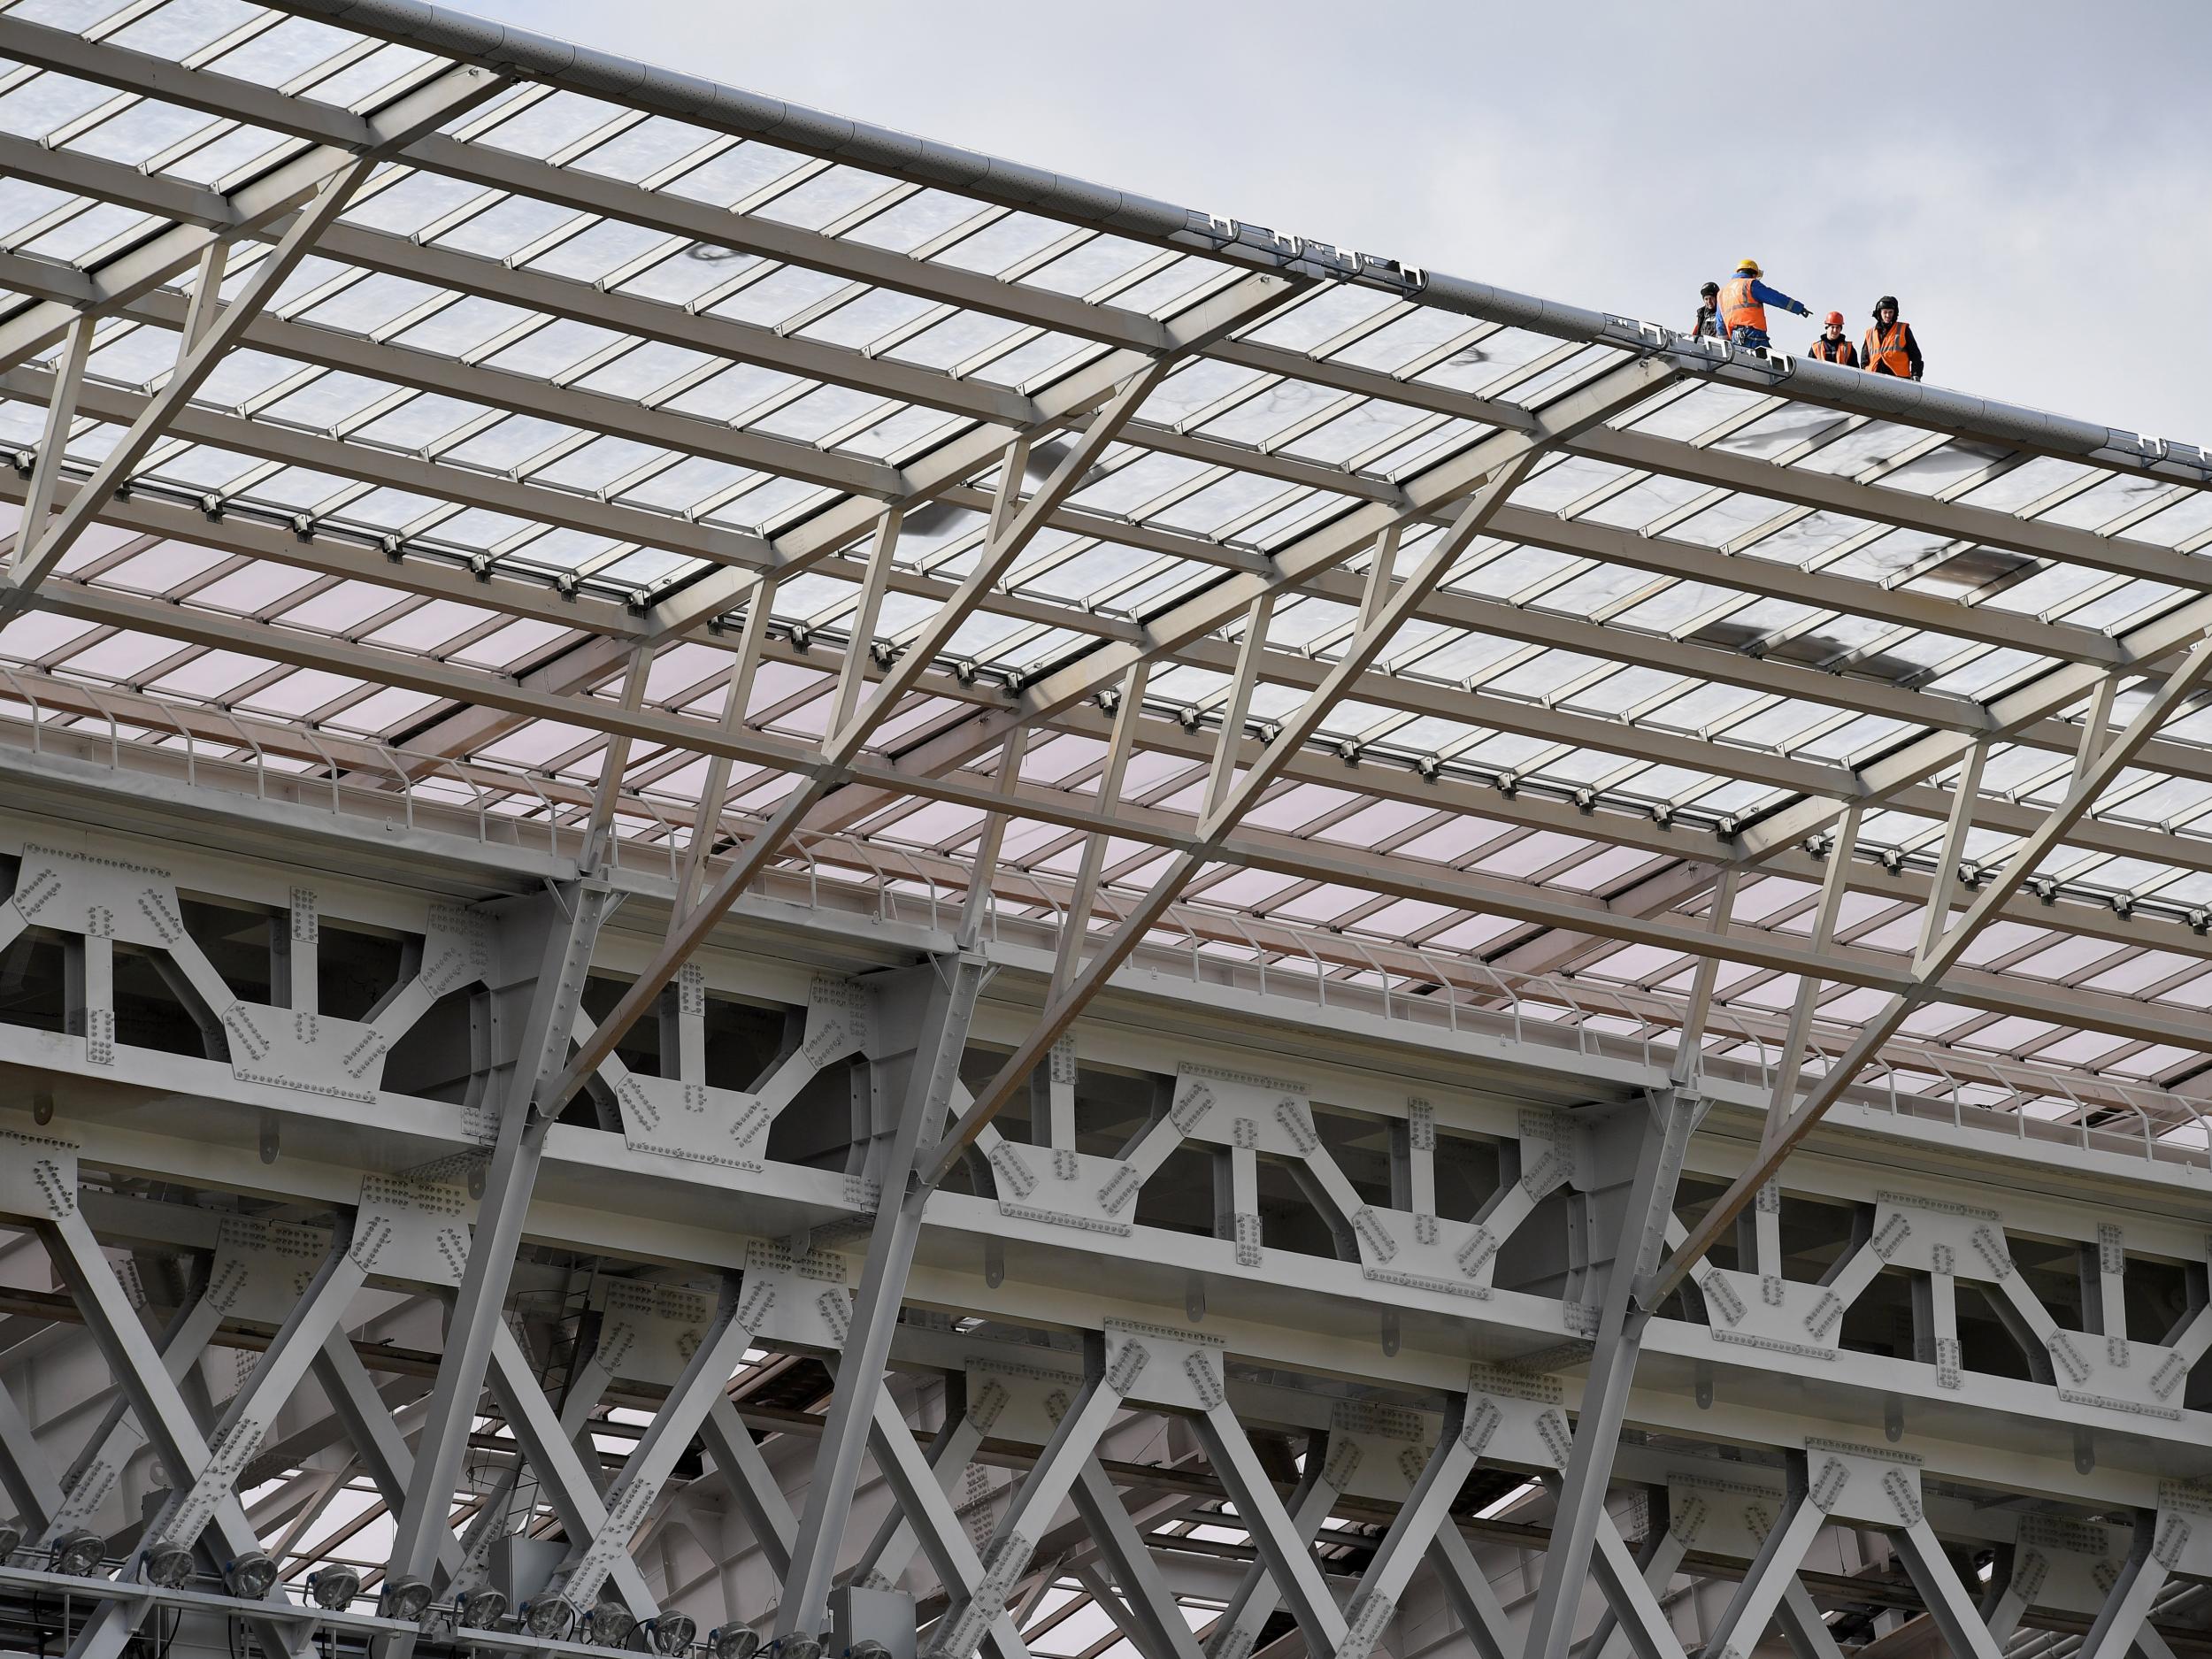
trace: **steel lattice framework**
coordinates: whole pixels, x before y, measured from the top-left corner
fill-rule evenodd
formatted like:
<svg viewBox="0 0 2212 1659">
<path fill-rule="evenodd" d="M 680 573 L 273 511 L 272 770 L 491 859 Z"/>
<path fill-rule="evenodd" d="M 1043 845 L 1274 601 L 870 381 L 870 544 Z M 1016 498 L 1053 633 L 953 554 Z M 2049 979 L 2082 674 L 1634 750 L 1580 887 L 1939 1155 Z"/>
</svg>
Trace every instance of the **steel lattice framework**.
<svg viewBox="0 0 2212 1659">
<path fill-rule="evenodd" d="M 898 1658 L 1194 1659 L 1747 1655 L 1772 1631 L 1809 1658 L 2212 1649 L 2212 1387 L 2204 1006 L 2212 989 L 2212 452 L 1549 302 L 896 134 L 399 0 L 0 0 L 0 1217 L 4 1217 L 0 1616 L 26 1650 L 552 1651 L 885 1642 Z"/>
</svg>

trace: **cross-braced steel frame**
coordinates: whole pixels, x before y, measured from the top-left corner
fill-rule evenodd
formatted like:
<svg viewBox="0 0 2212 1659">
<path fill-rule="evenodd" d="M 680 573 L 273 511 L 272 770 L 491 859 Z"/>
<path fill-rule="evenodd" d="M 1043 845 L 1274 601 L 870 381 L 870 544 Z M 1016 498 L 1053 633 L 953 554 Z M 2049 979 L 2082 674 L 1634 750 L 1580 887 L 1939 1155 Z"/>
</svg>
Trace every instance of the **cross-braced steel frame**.
<svg viewBox="0 0 2212 1659">
<path fill-rule="evenodd" d="M 266 10 L 142 0 L 93 18 L 0 7 L 0 489 L 13 513 L 0 594 L 2 1095 L 15 1338 L 0 1357 L 0 1478 L 16 1519 L 0 1609 L 74 1657 L 250 1640 L 265 1653 L 884 1643 L 904 1655 L 1241 1659 L 1258 1649 L 1664 1659 L 1784 1640 L 1798 1654 L 2184 1650 L 2212 1566 L 2204 1070 L 2212 457 L 2191 447 L 1577 309 L 920 142 L 396 0 L 292 0 Z"/>
</svg>

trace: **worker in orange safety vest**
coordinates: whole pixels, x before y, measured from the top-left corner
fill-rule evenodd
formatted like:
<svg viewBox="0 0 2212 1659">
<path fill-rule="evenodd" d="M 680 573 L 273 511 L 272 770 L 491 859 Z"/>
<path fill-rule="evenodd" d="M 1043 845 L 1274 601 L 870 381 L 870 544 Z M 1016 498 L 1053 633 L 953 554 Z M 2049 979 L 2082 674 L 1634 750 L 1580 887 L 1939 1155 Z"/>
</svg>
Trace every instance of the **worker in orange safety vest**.
<svg viewBox="0 0 2212 1659">
<path fill-rule="evenodd" d="M 1919 380 L 1924 375 L 1924 357 L 1910 326 L 1901 319 L 1897 297 L 1885 295 L 1878 299 L 1872 312 L 1873 325 L 1865 332 L 1862 350 L 1863 365 L 1872 373 Z"/>
<path fill-rule="evenodd" d="M 1853 345 L 1843 334 L 1844 319 L 1842 313 L 1832 311 L 1826 314 L 1824 331 L 1809 349 L 1809 355 L 1817 359 L 1846 367 L 1858 367 L 1858 358 Z"/>
<path fill-rule="evenodd" d="M 1765 307 L 1770 305 L 1803 318 L 1812 314 L 1803 303 L 1766 286 L 1759 280 L 1763 272 L 1756 261 L 1747 257 L 1740 262 L 1733 276 L 1721 286 L 1718 302 L 1723 334 L 1737 345 L 1764 352 L 1770 343 Z"/>
</svg>

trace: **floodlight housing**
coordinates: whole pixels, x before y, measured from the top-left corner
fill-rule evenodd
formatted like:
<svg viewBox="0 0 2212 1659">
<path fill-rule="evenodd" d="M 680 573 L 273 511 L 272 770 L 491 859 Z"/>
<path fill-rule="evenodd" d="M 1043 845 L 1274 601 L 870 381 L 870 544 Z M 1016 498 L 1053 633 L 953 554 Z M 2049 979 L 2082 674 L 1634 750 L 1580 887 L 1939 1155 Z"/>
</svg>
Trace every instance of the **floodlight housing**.
<svg viewBox="0 0 2212 1659">
<path fill-rule="evenodd" d="M 384 1617 L 407 1623 L 419 1622 L 431 1605 L 434 1596 L 432 1586 L 422 1578 L 401 1578 L 387 1584 L 380 1601 L 380 1609 Z"/>
<path fill-rule="evenodd" d="M 573 1619 L 573 1610 L 566 1601 L 557 1595 L 549 1595 L 523 1604 L 521 1613 L 525 1627 L 531 1635 L 546 1640 L 557 1640 L 565 1634 Z"/>
<path fill-rule="evenodd" d="M 225 1568 L 225 1580 L 234 1594 L 247 1600 L 261 1600 L 266 1596 L 279 1577 L 276 1563 L 264 1552 L 256 1550 L 231 1561 Z"/>
<path fill-rule="evenodd" d="M 51 1571 L 68 1576 L 85 1577 L 95 1573 L 105 1556 L 105 1540 L 102 1535 L 86 1529 L 77 1529 L 65 1534 L 54 1542 L 50 1556 Z"/>
<path fill-rule="evenodd" d="M 694 1644 L 697 1632 L 695 1619 L 680 1611 L 658 1615 L 648 1624 L 649 1638 L 655 1651 L 664 1655 L 677 1655 L 687 1652 Z"/>
<path fill-rule="evenodd" d="M 584 1639 L 593 1644 L 618 1648 L 626 1643 L 637 1628 L 638 1620 L 619 1602 L 602 1601 L 594 1607 L 585 1620 Z"/>
<path fill-rule="evenodd" d="M 355 1569 L 342 1564 L 326 1567 L 308 1575 L 307 1584 L 311 1599 L 325 1610 L 341 1611 L 349 1606 L 360 1589 L 360 1575 Z"/>
<path fill-rule="evenodd" d="M 191 1548 L 173 1541 L 165 1541 L 150 1546 L 142 1554 L 141 1573 L 145 1581 L 165 1589 L 179 1589 L 193 1577 L 195 1564 Z"/>
</svg>

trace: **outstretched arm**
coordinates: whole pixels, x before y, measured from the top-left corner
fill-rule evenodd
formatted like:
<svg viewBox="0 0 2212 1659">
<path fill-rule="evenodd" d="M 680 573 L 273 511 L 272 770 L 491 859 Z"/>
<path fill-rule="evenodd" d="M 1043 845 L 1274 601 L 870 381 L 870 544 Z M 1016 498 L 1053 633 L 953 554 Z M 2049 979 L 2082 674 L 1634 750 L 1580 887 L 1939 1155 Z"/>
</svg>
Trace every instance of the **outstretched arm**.
<svg viewBox="0 0 2212 1659">
<path fill-rule="evenodd" d="M 1753 297 L 1763 304 L 1771 305 L 1801 317 L 1811 315 L 1808 307 L 1793 298 L 1760 282 L 1755 280 L 1753 284 Z"/>
</svg>

